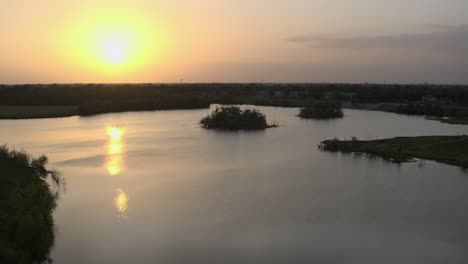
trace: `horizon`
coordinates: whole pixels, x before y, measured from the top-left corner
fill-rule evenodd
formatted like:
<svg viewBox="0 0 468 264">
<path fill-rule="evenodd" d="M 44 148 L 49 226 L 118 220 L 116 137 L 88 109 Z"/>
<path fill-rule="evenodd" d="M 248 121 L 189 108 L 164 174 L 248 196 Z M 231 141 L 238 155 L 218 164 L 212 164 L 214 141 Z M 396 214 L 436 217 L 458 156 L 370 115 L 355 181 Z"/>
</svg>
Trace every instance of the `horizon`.
<svg viewBox="0 0 468 264">
<path fill-rule="evenodd" d="M 82 85 L 137 85 L 135 86 L 142 85 L 200 85 L 266 85 L 274 85 L 278 86 L 285 85 L 367 85 L 384 86 L 388 85 L 405 86 L 457 86 L 468 87 L 468 84 L 456 83 L 388 83 L 360 82 L 179 82 L 181 83 L 173 82 L 132 82 L 124 83 L 126 82 L 118 83 L 88 83 L 82 82 L 84 83 L 0 83 L 0 86 L 27 86 L 25 85 L 40 86 L 65 85 L 65 86 Z"/>
</svg>

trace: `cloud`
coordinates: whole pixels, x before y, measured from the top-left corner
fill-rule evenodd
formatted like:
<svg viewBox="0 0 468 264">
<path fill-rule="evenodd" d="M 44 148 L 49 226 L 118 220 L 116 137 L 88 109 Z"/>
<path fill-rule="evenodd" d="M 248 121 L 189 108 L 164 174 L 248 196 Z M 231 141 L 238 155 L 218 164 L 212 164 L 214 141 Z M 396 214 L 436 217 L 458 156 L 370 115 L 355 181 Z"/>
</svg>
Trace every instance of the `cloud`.
<svg viewBox="0 0 468 264">
<path fill-rule="evenodd" d="M 329 49 L 368 49 L 391 48 L 405 48 L 420 49 L 443 50 L 453 52 L 468 52 L 468 25 L 457 26 L 435 25 L 431 25 L 431 27 L 438 30 L 430 33 L 407 34 L 383 36 L 365 37 L 346 38 L 334 37 L 325 37 L 309 35 L 297 35 L 285 39 L 289 42 L 300 44 L 306 44 L 316 48 Z"/>
</svg>

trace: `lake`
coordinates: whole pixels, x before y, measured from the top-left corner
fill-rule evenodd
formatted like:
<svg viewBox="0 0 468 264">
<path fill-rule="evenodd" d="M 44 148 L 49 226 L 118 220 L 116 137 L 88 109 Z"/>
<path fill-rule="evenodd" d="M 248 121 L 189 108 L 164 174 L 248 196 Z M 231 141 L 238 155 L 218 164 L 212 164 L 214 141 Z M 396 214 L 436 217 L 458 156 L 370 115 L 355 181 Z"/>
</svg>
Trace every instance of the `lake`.
<svg viewBox="0 0 468 264">
<path fill-rule="evenodd" d="M 358 155 L 346 155 L 321 151 L 316 147 L 323 139 L 344 138 L 374 139 L 398 136 L 453 135 L 468 134 L 468 126 L 450 125 L 421 118 L 381 112 L 345 110 L 345 119 L 324 121 L 298 119 L 298 108 L 257 107 L 272 121 L 276 121 L 282 126 L 259 132 L 219 132 L 201 129 L 197 123 L 210 110 L 166 111 L 119 113 L 85 117 L 27 120 L 0 120 L 0 142 L 38 155 L 44 153 L 51 161 L 50 167 L 60 171 L 66 182 L 55 214 L 56 240 L 51 256 L 55 263 L 345 263 L 468 263 L 468 172 L 457 167 L 427 161 L 399 165 Z"/>
</svg>

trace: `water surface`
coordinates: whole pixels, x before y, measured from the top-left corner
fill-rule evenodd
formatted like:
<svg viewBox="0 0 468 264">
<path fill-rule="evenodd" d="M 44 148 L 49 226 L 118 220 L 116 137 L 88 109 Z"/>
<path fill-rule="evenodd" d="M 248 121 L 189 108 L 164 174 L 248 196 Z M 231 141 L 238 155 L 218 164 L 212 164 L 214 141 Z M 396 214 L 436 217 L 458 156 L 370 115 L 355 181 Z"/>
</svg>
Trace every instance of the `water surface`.
<svg viewBox="0 0 468 264">
<path fill-rule="evenodd" d="M 468 126 L 449 125 L 414 117 L 378 112 L 346 110 L 344 119 L 328 121 L 302 120 L 295 116 L 299 109 L 287 108 L 258 107 L 273 121 L 277 121 L 284 126 L 260 132 L 217 132 L 202 129 L 196 124 L 209 110 L 170 111 L 106 114 L 93 117 L 79 117 L 33 120 L 0 120 L 0 139 L 15 148 L 23 148 L 35 154 L 47 154 L 52 162 L 51 166 L 61 172 L 66 180 L 66 188 L 55 214 L 57 236 L 52 258 L 58 263 L 468 263 L 468 173 L 457 167 L 430 162 L 405 164 L 400 166 L 380 160 L 372 160 L 362 156 L 321 152 L 316 148 L 319 141 L 336 137 L 370 139 L 403 136 L 468 134 Z"/>
</svg>

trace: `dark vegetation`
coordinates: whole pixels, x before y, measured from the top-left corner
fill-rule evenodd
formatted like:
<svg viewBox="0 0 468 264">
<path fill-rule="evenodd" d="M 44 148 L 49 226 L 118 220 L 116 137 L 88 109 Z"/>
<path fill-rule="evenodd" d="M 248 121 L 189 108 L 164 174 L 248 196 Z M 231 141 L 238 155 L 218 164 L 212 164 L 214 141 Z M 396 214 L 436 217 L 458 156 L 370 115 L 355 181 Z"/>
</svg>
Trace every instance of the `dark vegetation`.
<svg viewBox="0 0 468 264">
<path fill-rule="evenodd" d="M 78 110 L 76 106 L 0 106 L 0 119 L 22 119 L 29 118 L 27 119 L 38 118 L 46 118 L 63 117 L 76 115 L 78 114 Z"/>
<path fill-rule="evenodd" d="M 228 107 L 224 107 L 216 108 L 212 113 L 201 120 L 200 123 L 203 128 L 211 129 L 230 130 L 261 130 L 272 127 L 277 125 L 267 123 L 265 115 L 255 109 L 250 109 L 242 110 L 236 106 L 230 106 Z"/>
<path fill-rule="evenodd" d="M 353 84 L 76 84 L 64 85 L 60 84 L 42 85 L 25 84 L 27 85 L 0 85 L 0 106 L 13 106 L 17 107 L 30 106 L 74 106 L 76 111 L 60 112 L 59 116 L 80 115 L 90 115 L 111 112 L 175 109 L 207 108 L 210 104 L 237 104 L 260 105 L 291 107 L 306 107 L 311 100 L 333 100 L 345 103 L 347 107 L 359 108 L 371 104 L 392 104 L 401 105 L 400 110 L 394 108 L 394 112 L 421 114 L 441 114 L 438 105 L 430 108 L 410 104 L 420 104 L 425 96 L 430 95 L 437 100 L 446 116 L 456 116 L 458 120 L 468 117 L 468 111 L 460 111 L 461 107 L 468 104 L 468 86 L 416 84 L 411 85 Z M 22 118 L 25 114 L 18 114 L 18 118 Z M 8 118 L 15 117 L 14 111 Z M 454 113 L 453 108 L 458 109 Z"/>
<path fill-rule="evenodd" d="M 37 159 L 33 159 L 26 153 L 21 151 L 10 150 L 3 145 L 0 149 L 0 263 L 40 263 L 50 261 L 48 257 L 51 248 L 54 242 L 53 222 L 52 213 L 56 206 L 57 194 L 52 192 L 49 185 L 46 180 L 51 176 L 52 182 L 58 183 L 58 178 L 56 174 L 47 171 L 46 166 L 48 160 L 46 156 L 41 156 Z"/>
<path fill-rule="evenodd" d="M 318 101 L 314 101 L 308 106 L 300 110 L 299 117 L 309 119 L 321 119 L 342 118 L 343 116 L 343 112 L 341 107 L 341 103 L 339 101 L 323 100 Z"/>
<path fill-rule="evenodd" d="M 429 118 L 429 119 L 438 120 L 445 123 L 456 124 L 468 124 L 468 107 L 461 105 L 457 105 L 449 104 L 442 102 L 419 102 L 415 103 L 397 104 L 380 104 L 376 110 L 398 113 L 399 114 L 414 115 L 425 116 Z"/>
<path fill-rule="evenodd" d="M 351 140 L 340 140 L 336 139 L 323 141 L 320 146 L 323 150 L 337 152 L 349 153 L 353 152 L 358 153 L 365 153 L 374 156 L 378 156 L 390 161 L 398 163 L 411 161 L 416 158 L 438 161 L 439 162 L 468 168 L 468 136 L 424 136 L 422 137 L 400 137 L 388 139 L 365 141 L 358 140 L 354 138 Z"/>
</svg>

